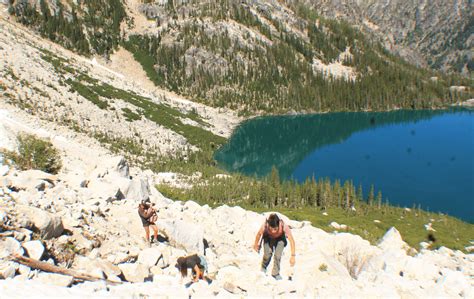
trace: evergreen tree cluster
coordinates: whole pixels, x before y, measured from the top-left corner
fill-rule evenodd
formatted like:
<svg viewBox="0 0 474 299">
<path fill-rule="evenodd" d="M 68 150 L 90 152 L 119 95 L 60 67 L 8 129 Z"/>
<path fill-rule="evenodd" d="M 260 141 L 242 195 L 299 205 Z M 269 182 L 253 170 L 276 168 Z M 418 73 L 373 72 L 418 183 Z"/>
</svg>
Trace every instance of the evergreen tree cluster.
<svg viewBox="0 0 474 299">
<path fill-rule="evenodd" d="M 37 5 L 31 4 L 27 1 L 21 1 L 12 4 L 9 8 L 10 14 L 14 15 L 19 22 L 35 29 L 43 36 L 67 48 L 75 51 L 83 55 L 99 54 L 108 57 L 119 44 L 121 39 L 120 32 L 120 24 L 127 17 L 121 0 L 84 0 L 70 3 L 70 7 L 66 8 L 61 1 L 54 1 L 40 0 Z"/>
<path fill-rule="evenodd" d="M 300 208 L 313 207 L 321 209 L 340 208 L 347 210 L 363 212 L 370 208 L 383 208 L 382 194 L 379 190 L 376 195 L 374 186 L 372 186 L 367 196 L 363 195 L 362 186 L 356 188 L 351 180 L 342 183 L 338 180 L 331 182 L 329 178 L 322 178 L 318 180 L 309 177 L 305 182 L 300 183 L 294 180 L 281 181 L 277 169 L 273 167 L 270 175 L 260 180 L 245 176 L 237 175 L 225 178 L 209 180 L 201 184 L 193 184 L 192 189 L 175 189 L 168 186 L 159 186 L 160 191 L 179 200 L 190 200 L 217 205 L 225 204 L 247 206 L 267 209 L 284 208 Z"/>
</svg>

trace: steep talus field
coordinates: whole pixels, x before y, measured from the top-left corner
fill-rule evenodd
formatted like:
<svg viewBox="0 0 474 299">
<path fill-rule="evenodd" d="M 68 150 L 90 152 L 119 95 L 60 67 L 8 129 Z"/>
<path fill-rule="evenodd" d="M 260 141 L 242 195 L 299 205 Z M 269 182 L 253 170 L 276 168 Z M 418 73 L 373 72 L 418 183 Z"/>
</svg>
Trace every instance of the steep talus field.
<svg viewBox="0 0 474 299">
<path fill-rule="evenodd" d="M 122 73 L 115 72 L 100 64 L 94 59 L 84 58 L 38 37 L 25 29 L 2 19 L 0 23 L 2 35 L 0 39 L 1 65 L 1 83 L 2 105 L 14 106 L 55 124 L 68 127 L 79 133 L 84 133 L 109 146 L 112 151 L 127 153 L 144 163 L 150 156 L 181 154 L 221 144 L 230 134 L 238 119 L 232 112 L 225 113 L 187 100 L 161 90 L 145 90 Z"/>
</svg>

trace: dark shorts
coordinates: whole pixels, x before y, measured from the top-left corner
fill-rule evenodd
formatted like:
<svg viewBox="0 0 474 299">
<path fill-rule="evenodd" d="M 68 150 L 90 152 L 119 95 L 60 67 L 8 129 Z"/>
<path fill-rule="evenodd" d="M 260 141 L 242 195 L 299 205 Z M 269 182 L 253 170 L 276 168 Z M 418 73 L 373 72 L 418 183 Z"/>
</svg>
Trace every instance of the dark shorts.
<svg viewBox="0 0 474 299">
<path fill-rule="evenodd" d="M 142 217 L 140 217 L 140 218 L 142 222 L 143 227 L 147 227 L 151 225 L 155 225 L 155 224 L 149 221 L 149 220 Z"/>
</svg>

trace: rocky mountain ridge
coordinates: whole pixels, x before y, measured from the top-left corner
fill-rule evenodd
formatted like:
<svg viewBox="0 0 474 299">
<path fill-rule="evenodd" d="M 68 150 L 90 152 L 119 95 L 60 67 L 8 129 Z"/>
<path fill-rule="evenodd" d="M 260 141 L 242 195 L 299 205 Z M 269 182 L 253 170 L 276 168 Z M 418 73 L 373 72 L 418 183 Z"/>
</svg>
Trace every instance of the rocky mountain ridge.
<svg viewBox="0 0 474 299">
<path fill-rule="evenodd" d="M 322 15 L 332 18 L 344 19 L 361 27 L 364 31 L 373 33 L 379 38 L 384 41 L 384 45 L 391 51 L 400 55 L 412 63 L 422 66 L 427 66 L 445 71 L 455 71 L 468 75 L 472 74 L 474 67 L 474 59 L 472 51 L 474 44 L 474 31 L 473 4 L 470 0 L 428 1 L 409 0 L 375 1 L 347 0 L 343 1 L 303 1 L 306 5 L 315 7 Z"/>
</svg>

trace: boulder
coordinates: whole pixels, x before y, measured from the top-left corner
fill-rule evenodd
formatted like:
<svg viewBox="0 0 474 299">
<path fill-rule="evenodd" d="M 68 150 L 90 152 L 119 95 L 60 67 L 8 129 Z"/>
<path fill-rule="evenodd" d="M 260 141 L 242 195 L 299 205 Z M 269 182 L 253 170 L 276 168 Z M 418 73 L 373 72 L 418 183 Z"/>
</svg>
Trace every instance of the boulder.
<svg viewBox="0 0 474 299">
<path fill-rule="evenodd" d="M 210 298 L 214 296 L 213 290 L 212 289 L 205 280 L 199 280 L 199 281 L 192 284 L 189 288 L 189 292 L 191 299 L 192 297 L 201 298 Z"/>
<path fill-rule="evenodd" d="M 18 190 L 39 191 L 43 191 L 47 188 L 51 188 L 54 186 L 54 182 L 57 180 L 57 176 L 38 170 L 27 170 L 19 172 L 17 176 L 9 176 L 9 188 L 13 187 Z"/>
<path fill-rule="evenodd" d="M 37 260 L 41 260 L 45 252 L 45 248 L 40 240 L 36 240 L 32 241 L 28 241 L 23 243 L 22 245 L 23 247 L 26 251 L 29 257 Z"/>
<path fill-rule="evenodd" d="M 76 250 L 86 252 L 90 252 L 94 247 L 94 242 L 85 237 L 79 231 L 75 230 L 74 229 L 73 234 L 73 236 L 69 238 L 73 243 L 75 246 Z"/>
<path fill-rule="evenodd" d="M 98 180 L 91 180 L 88 185 L 88 190 L 89 188 L 91 198 L 96 198 L 106 200 L 107 202 L 111 202 L 115 200 L 121 200 L 125 198 L 125 196 L 121 188 L 117 182 L 113 183 L 102 179 Z"/>
<path fill-rule="evenodd" d="M 416 258 L 407 258 L 405 264 L 400 268 L 403 272 L 403 276 L 409 279 L 415 279 L 420 281 L 425 280 L 430 280 L 432 281 L 439 277 L 439 272 L 440 272 L 439 268 L 434 265 L 437 263 L 429 262 L 425 261 L 427 260 Z"/>
<path fill-rule="evenodd" d="M 10 169 L 9 168 L 7 165 L 0 165 L 0 176 L 4 176 L 7 175 Z"/>
<path fill-rule="evenodd" d="M 383 250 L 395 249 L 398 250 L 408 250 L 410 247 L 403 241 L 401 236 L 399 232 L 395 227 L 391 227 L 385 234 L 380 241 L 377 246 Z"/>
<path fill-rule="evenodd" d="M 20 264 L 19 263 L 18 272 L 20 275 L 24 275 L 29 276 L 32 271 L 30 267 Z"/>
<path fill-rule="evenodd" d="M 0 263 L 0 279 L 14 278 L 12 277 L 14 277 L 19 265 L 16 263 L 9 261 L 10 262 Z"/>
<path fill-rule="evenodd" d="M 183 210 L 187 210 L 191 212 L 192 213 L 196 213 L 200 211 L 203 207 L 197 203 L 191 200 L 189 200 L 185 202 L 183 206 Z"/>
<path fill-rule="evenodd" d="M 151 247 L 153 248 L 148 248 L 144 250 L 139 253 L 137 262 L 142 264 L 149 268 L 153 267 L 153 266 L 157 265 L 158 262 L 162 254 L 159 249 L 155 248 Z"/>
<path fill-rule="evenodd" d="M 332 222 L 328 225 L 336 229 L 341 229 L 341 227 L 338 223 L 333 221 L 334 222 Z"/>
<path fill-rule="evenodd" d="M 125 196 L 127 199 L 131 199 L 137 202 L 141 202 L 143 200 L 148 199 L 151 194 L 150 190 L 150 186 L 147 179 L 135 178 L 131 181 Z"/>
<path fill-rule="evenodd" d="M 228 281 L 224 282 L 223 288 L 227 291 L 233 294 L 245 294 L 245 290 L 242 289 L 232 283 Z"/>
<path fill-rule="evenodd" d="M 102 178 L 107 175 L 114 172 L 124 178 L 129 178 L 129 167 L 128 163 L 124 157 L 119 156 L 107 159 L 106 159 L 92 171 L 91 176 L 90 174 L 91 179 L 98 178 Z"/>
<path fill-rule="evenodd" d="M 265 280 L 268 278 L 262 272 L 255 270 L 250 272 L 249 269 L 242 269 L 235 265 L 231 265 L 220 268 L 216 276 L 216 279 L 224 284 L 227 284 L 227 291 L 236 294 L 242 294 L 250 291 L 255 289 L 257 285 L 262 285 L 266 284 Z"/>
<path fill-rule="evenodd" d="M 8 216 L 6 211 L 2 210 L 0 210 L 0 225 L 5 225 L 8 220 Z"/>
<path fill-rule="evenodd" d="M 17 147 L 18 142 L 17 139 L 15 132 L 10 127 L 0 123 L 0 148 L 2 148 L 6 149 L 10 151 L 14 151 Z M 3 118 L 8 116 L 8 112 L 6 110 L 2 110 L 1 112 L 0 110 L 0 118 Z M 1 0 L 4 2 L 9 2 L 6 0 Z"/>
<path fill-rule="evenodd" d="M 8 256 L 16 254 L 22 256 L 24 253 L 24 251 L 20 244 L 16 239 L 9 237 L 8 237 L 3 240 L 0 240 L 0 259 L 5 258 L 9 257 Z"/>
<path fill-rule="evenodd" d="M 117 252 L 116 254 L 110 255 L 107 258 L 108 261 L 114 264 L 119 264 L 124 263 L 130 260 L 131 259 L 129 255 L 130 254 L 128 254 L 124 252 Z"/>
<path fill-rule="evenodd" d="M 187 252 L 191 252 L 200 254 L 204 254 L 204 242 L 203 244 L 204 234 L 203 229 L 195 223 L 192 223 L 181 220 L 174 220 L 170 221 L 158 220 L 157 224 L 160 230 L 164 232 L 168 238 L 171 244 L 177 247 L 185 249 Z"/>
<path fill-rule="evenodd" d="M 171 250 L 168 246 L 163 249 L 161 247 L 160 251 L 162 255 L 161 256 L 158 261 L 157 266 L 158 266 L 163 269 L 169 267 L 170 263 Z"/>
<path fill-rule="evenodd" d="M 73 282 L 73 277 L 71 276 L 63 275 L 59 274 L 51 273 L 40 272 L 34 279 L 42 282 L 48 285 L 52 285 L 64 287 L 70 287 Z"/>
<path fill-rule="evenodd" d="M 19 205 L 17 208 L 18 214 L 18 218 L 24 217 L 32 222 L 33 226 L 40 234 L 43 239 L 49 239 L 54 238 L 59 236 L 63 233 L 64 229 L 61 218 L 53 215 L 47 212 L 40 209 L 26 206 Z"/>
<path fill-rule="evenodd" d="M 122 273 L 119 267 L 114 265 L 110 262 L 106 260 L 98 259 L 93 259 L 83 256 L 76 256 L 74 261 L 73 268 L 77 269 L 82 272 L 95 276 L 99 278 L 104 278 L 104 273 L 106 277 L 114 277 L 118 276 Z"/>
<path fill-rule="evenodd" d="M 435 282 L 439 285 L 442 286 L 449 295 L 454 296 L 459 296 L 467 298 L 472 298 L 472 295 L 474 295 L 474 292 L 471 285 L 472 281 L 465 277 L 461 272 L 457 271 L 453 271 L 448 269 L 443 269 L 443 275 Z"/>
<path fill-rule="evenodd" d="M 149 278 L 149 271 L 148 267 L 142 264 L 138 263 L 124 263 L 118 265 L 124 276 L 127 281 L 136 283 L 137 282 L 144 282 L 144 281 L 148 276 Z"/>
</svg>

